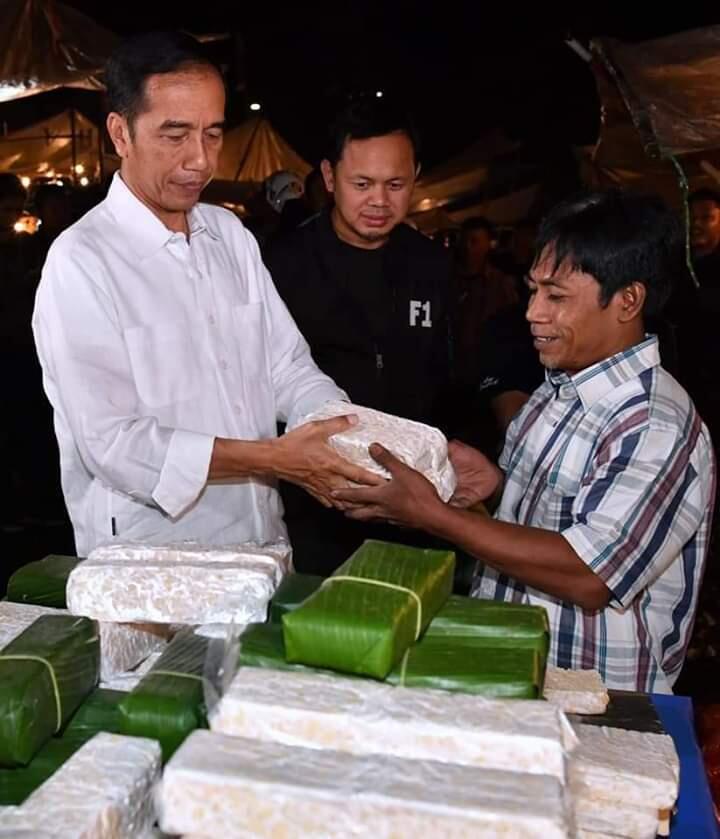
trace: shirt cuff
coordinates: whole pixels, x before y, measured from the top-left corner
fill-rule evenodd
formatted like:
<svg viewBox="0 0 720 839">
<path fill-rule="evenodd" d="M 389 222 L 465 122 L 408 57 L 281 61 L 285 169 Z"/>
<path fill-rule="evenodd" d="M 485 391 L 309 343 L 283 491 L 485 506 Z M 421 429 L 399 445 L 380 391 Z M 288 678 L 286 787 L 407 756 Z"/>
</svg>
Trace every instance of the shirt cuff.
<svg viewBox="0 0 720 839">
<path fill-rule="evenodd" d="M 176 519 L 194 503 L 207 483 L 210 463 L 215 439 L 214 436 L 183 430 L 174 430 L 166 454 L 158 482 L 153 491 L 153 499 L 168 516 Z"/>
<path fill-rule="evenodd" d="M 626 570 L 625 566 L 621 564 L 616 565 L 614 561 L 618 557 L 617 542 L 610 540 L 604 539 L 599 533 L 584 525 L 578 524 L 572 526 L 561 533 L 581 561 L 594 573 L 600 578 L 613 595 L 609 606 L 618 610 L 623 611 L 631 601 L 635 593 L 632 587 L 627 585 Z"/>
<path fill-rule="evenodd" d="M 287 420 L 287 428 L 293 428 L 300 424 L 305 417 L 314 412 L 330 401 L 350 402 L 348 395 L 331 382 L 317 385 L 309 392 L 296 401 Z"/>
</svg>

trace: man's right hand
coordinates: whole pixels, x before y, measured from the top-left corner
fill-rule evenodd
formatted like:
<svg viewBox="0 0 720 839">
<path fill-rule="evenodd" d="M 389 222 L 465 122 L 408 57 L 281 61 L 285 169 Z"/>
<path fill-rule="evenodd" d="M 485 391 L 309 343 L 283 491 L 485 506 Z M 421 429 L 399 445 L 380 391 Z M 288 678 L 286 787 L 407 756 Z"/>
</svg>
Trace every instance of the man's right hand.
<svg viewBox="0 0 720 839">
<path fill-rule="evenodd" d="M 326 507 L 335 506 L 343 508 L 344 504 L 333 499 L 331 493 L 335 490 L 345 488 L 353 484 L 368 486 L 377 486 L 386 482 L 383 477 L 353 464 L 339 455 L 327 441 L 331 436 L 348 430 L 357 423 L 357 418 L 353 415 L 323 420 L 311 421 L 296 428 L 273 441 L 272 471 L 277 477 L 298 485 L 310 493 Z"/>
<path fill-rule="evenodd" d="M 450 501 L 451 505 L 465 509 L 471 508 L 479 502 L 494 501 L 501 491 L 504 480 L 503 472 L 479 451 L 457 440 L 453 440 L 448 443 L 448 455 L 457 475 L 457 486 L 454 494 Z"/>
</svg>

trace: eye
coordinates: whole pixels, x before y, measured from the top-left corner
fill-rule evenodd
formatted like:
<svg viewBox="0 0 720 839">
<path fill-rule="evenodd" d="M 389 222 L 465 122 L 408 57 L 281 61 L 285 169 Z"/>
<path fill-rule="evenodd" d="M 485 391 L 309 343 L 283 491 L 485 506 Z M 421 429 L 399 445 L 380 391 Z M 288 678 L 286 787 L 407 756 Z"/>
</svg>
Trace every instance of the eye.
<svg viewBox="0 0 720 839">
<path fill-rule="evenodd" d="M 359 190 L 366 190 L 370 184 L 366 181 L 355 181 L 354 184 L 355 188 Z"/>
<path fill-rule="evenodd" d="M 552 302 L 557 302 L 561 301 L 565 299 L 565 295 L 559 295 L 554 293 L 550 293 L 547 295 L 547 299 Z"/>
<path fill-rule="evenodd" d="M 206 135 L 210 140 L 217 141 L 221 140 L 223 137 L 223 131 L 220 129 L 215 129 L 207 132 L 206 131 Z"/>
<path fill-rule="evenodd" d="M 395 191 L 400 190 L 405 186 L 404 182 L 400 181 L 394 181 L 389 184 L 389 188 Z"/>
<path fill-rule="evenodd" d="M 184 133 L 181 134 L 167 134 L 166 137 L 169 140 L 174 143 L 180 143 L 188 136 Z"/>
</svg>

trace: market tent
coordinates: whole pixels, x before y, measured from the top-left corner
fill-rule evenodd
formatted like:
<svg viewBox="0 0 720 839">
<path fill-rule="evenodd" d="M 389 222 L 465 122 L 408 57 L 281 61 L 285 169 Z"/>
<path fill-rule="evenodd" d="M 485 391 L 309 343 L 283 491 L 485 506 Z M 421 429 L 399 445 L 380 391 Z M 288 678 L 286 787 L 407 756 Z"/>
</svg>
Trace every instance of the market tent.
<svg viewBox="0 0 720 839">
<path fill-rule="evenodd" d="M 97 90 L 103 89 L 98 75 L 116 43 L 115 36 L 78 11 L 54 0 L 0 0 L 0 102 L 6 102 L 63 87 L 70 87 Z"/>
</svg>

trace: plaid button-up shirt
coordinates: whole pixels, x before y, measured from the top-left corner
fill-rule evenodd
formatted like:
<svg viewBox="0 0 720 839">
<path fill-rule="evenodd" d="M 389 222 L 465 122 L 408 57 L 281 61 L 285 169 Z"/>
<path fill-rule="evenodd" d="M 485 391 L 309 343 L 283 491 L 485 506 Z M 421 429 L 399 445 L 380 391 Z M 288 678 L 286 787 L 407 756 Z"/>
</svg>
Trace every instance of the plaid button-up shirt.
<svg viewBox="0 0 720 839">
<path fill-rule="evenodd" d="M 509 428 L 500 464 L 507 478 L 496 519 L 562 533 L 582 561 L 601 578 L 613 595 L 608 608 L 591 612 L 524 585 L 479 562 L 473 586 L 473 596 L 545 606 L 551 623 L 551 662 L 563 668 L 597 668 L 610 688 L 669 693 L 683 662 L 693 622 L 708 544 L 715 487 L 715 465 L 709 433 L 685 391 L 660 365 L 657 338 L 651 337 L 630 349 L 571 376 L 561 371 L 551 371 Z"/>
</svg>

